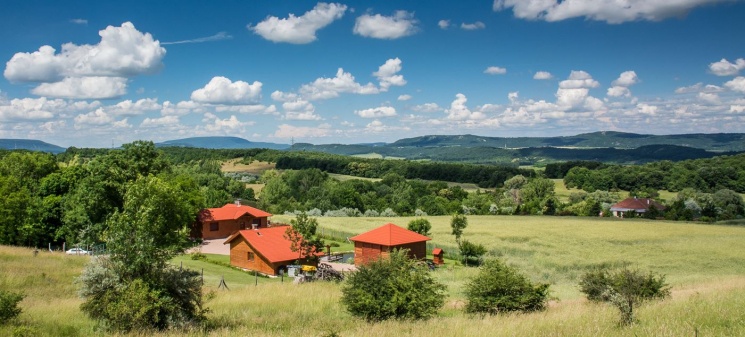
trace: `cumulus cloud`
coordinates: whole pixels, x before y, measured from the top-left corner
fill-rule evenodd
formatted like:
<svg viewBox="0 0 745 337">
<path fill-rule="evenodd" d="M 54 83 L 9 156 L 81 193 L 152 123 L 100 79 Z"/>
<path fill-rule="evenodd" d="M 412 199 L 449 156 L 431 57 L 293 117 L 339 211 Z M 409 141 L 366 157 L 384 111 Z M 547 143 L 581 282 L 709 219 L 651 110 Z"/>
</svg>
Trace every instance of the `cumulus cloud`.
<svg viewBox="0 0 745 337">
<path fill-rule="evenodd" d="M 477 21 L 473 23 L 462 23 L 460 27 L 464 30 L 478 30 L 483 29 L 486 27 L 484 23 L 479 21 Z"/>
<path fill-rule="evenodd" d="M 182 116 L 194 112 L 202 112 L 203 108 L 201 104 L 191 101 L 182 101 L 175 103 L 168 101 L 162 103 L 161 115 L 171 115 Z"/>
<path fill-rule="evenodd" d="M 399 95 L 397 99 L 399 101 L 407 101 L 413 98 L 411 97 L 413 96 L 406 94 L 401 94 L 403 95 Z"/>
<path fill-rule="evenodd" d="M 534 74 L 533 79 L 540 80 L 548 80 L 553 78 L 553 76 L 550 72 L 544 71 L 539 71 Z"/>
<path fill-rule="evenodd" d="M 307 121 L 316 120 L 320 120 L 324 119 L 320 116 L 311 111 L 307 111 L 297 112 L 289 111 L 285 113 L 284 119 L 289 120 L 302 120 Z"/>
<path fill-rule="evenodd" d="M 740 92 L 745 93 L 745 77 L 741 76 L 739 76 L 725 83 L 724 86 L 730 89 L 731 90 Z"/>
<path fill-rule="evenodd" d="M 74 118 L 75 126 L 76 128 L 80 128 L 84 125 L 92 125 L 97 126 L 115 123 L 115 119 L 113 115 L 108 113 L 102 108 L 99 108 L 86 114 L 80 114 Z"/>
<path fill-rule="evenodd" d="M 721 100 L 718 94 L 714 93 L 710 93 L 700 92 L 698 95 L 699 100 L 700 100 L 706 104 L 713 105 L 717 105 L 721 104 Z"/>
<path fill-rule="evenodd" d="M 443 19 L 438 21 L 438 27 L 444 30 L 445 29 L 449 28 L 450 24 L 450 20 L 447 20 Z"/>
<path fill-rule="evenodd" d="M 286 18 L 281 19 L 273 16 L 269 16 L 264 20 L 255 26 L 248 25 L 247 28 L 255 33 L 268 40 L 275 42 L 283 42 L 297 44 L 306 44 L 317 40 L 316 32 L 342 17 L 347 9 L 346 5 L 335 3 L 318 3 L 313 9 L 305 13 L 301 16 L 296 16 L 292 13 Z"/>
<path fill-rule="evenodd" d="M 458 93 L 456 96 L 455 100 L 452 101 L 449 109 L 445 110 L 445 113 L 447 113 L 447 119 L 452 120 L 476 120 L 485 119 L 486 115 L 481 112 L 477 111 L 471 111 L 466 105 L 467 99 L 465 95 Z"/>
<path fill-rule="evenodd" d="M 30 91 L 35 95 L 59 98 L 92 99 L 110 99 L 126 95 L 127 79 L 122 77 L 109 77 L 95 76 L 93 77 L 68 77 L 58 82 L 46 83 L 42 83 Z"/>
<path fill-rule="evenodd" d="M 151 111 L 157 111 L 162 109 L 162 105 L 158 103 L 157 99 L 150 98 L 146 98 L 135 101 L 129 100 L 122 101 L 112 106 L 105 107 L 107 111 L 117 116 L 133 116 L 140 115 L 146 112 Z"/>
<path fill-rule="evenodd" d="M 627 1 L 589 0 L 580 1 L 576 0 L 535 0 L 531 1 L 519 0 L 495 0 L 492 7 L 496 12 L 512 8 L 514 16 L 518 18 L 532 20 L 559 21 L 572 18 L 583 17 L 589 20 L 602 21 L 612 24 L 616 24 L 630 21 L 643 20 L 658 21 L 671 17 L 683 15 L 695 7 L 720 2 L 724 2 L 728 0 L 687 0 L 670 2 L 670 1 L 645 0 Z"/>
<path fill-rule="evenodd" d="M 617 86 L 628 87 L 633 85 L 637 83 L 638 79 L 637 74 L 633 71 L 626 71 L 622 73 L 621 73 L 618 79 L 614 80 L 612 83 L 613 86 Z"/>
<path fill-rule="evenodd" d="M 354 77 L 351 73 L 345 72 L 342 68 L 338 68 L 335 78 L 318 78 L 313 83 L 302 85 L 299 91 L 301 96 L 311 100 L 328 99 L 337 97 L 342 93 L 371 94 L 375 94 L 379 93 L 379 89 L 374 84 L 370 83 L 363 85 L 357 83 Z"/>
<path fill-rule="evenodd" d="M 484 73 L 487 74 L 493 75 L 506 74 L 507 70 L 508 69 L 500 67 L 494 66 L 490 66 L 484 70 Z"/>
<path fill-rule="evenodd" d="M 559 83 L 559 87 L 562 89 L 592 88 L 599 86 L 599 83 L 592 78 L 590 74 L 584 71 L 576 71 L 572 70 L 567 80 L 564 80 Z"/>
<path fill-rule="evenodd" d="M 165 116 L 157 118 L 146 118 L 141 122 L 140 126 L 146 128 L 162 127 L 167 126 L 179 125 L 179 116 L 169 115 L 171 116 Z"/>
<path fill-rule="evenodd" d="M 381 39 L 396 39 L 411 35 L 418 31 L 417 25 L 418 21 L 414 18 L 414 14 L 401 10 L 395 12 L 393 16 L 383 16 L 379 14 L 372 15 L 365 14 L 357 18 L 353 31 L 355 34 L 366 37 Z"/>
<path fill-rule="evenodd" d="M 637 106 L 636 112 L 647 115 L 656 115 L 659 108 L 657 106 L 644 103 L 639 103 Z"/>
<path fill-rule="evenodd" d="M 364 131 L 370 133 L 378 133 L 394 131 L 407 131 L 411 128 L 403 126 L 389 126 L 376 119 L 366 125 Z"/>
<path fill-rule="evenodd" d="M 316 114 L 315 113 L 315 108 L 312 103 L 306 100 L 300 98 L 296 98 L 296 99 L 284 102 L 282 105 L 282 107 L 285 111 L 284 119 L 289 120 L 322 120 L 322 117 Z"/>
<path fill-rule="evenodd" d="M 64 117 L 70 114 L 86 111 L 100 107 L 100 102 L 96 101 L 91 102 L 81 101 L 76 102 L 59 99 L 49 99 L 44 97 L 36 98 L 28 98 L 5 100 L 0 94 L 0 121 L 9 122 L 40 120 L 53 118 L 57 116 Z"/>
<path fill-rule="evenodd" d="M 703 92 L 720 92 L 724 89 L 718 86 L 709 84 L 705 85 L 701 82 L 700 82 L 693 85 L 685 87 L 676 88 L 675 93 L 680 94 L 692 93 Z"/>
<path fill-rule="evenodd" d="M 402 86 L 407 83 L 403 76 L 397 73 L 402 70 L 402 61 L 398 58 L 387 60 L 384 64 L 379 67 L 378 71 L 373 73 L 374 76 L 377 77 L 380 83 L 380 91 L 387 91 L 390 86 Z"/>
<path fill-rule="evenodd" d="M 374 118 L 389 117 L 396 116 L 396 112 L 395 108 L 388 106 L 381 107 L 373 108 L 361 110 L 356 110 L 354 113 L 363 118 Z"/>
<path fill-rule="evenodd" d="M 211 36 L 192 39 L 175 41 L 167 42 L 162 42 L 161 45 L 187 44 L 188 43 L 199 43 L 216 41 L 232 39 L 234 37 L 227 33 L 223 31 L 224 32 L 219 32 Z"/>
<path fill-rule="evenodd" d="M 234 115 L 229 116 L 231 117 L 225 119 L 221 119 L 217 116 L 211 113 L 205 113 L 202 121 L 204 124 L 204 129 L 209 132 L 216 133 L 228 133 L 245 132 L 246 127 L 256 124 L 253 122 L 242 122 Z"/>
<path fill-rule="evenodd" d="M 630 97 L 631 93 L 629 89 L 627 87 L 619 86 L 614 86 L 609 88 L 608 87 L 607 94 L 608 96 L 615 97 L 622 97 L 620 96 L 626 97 Z"/>
<path fill-rule="evenodd" d="M 216 112 L 235 112 L 245 114 L 254 114 L 258 113 L 263 114 L 278 115 L 277 110 L 275 105 L 271 105 L 267 106 L 259 104 L 255 104 L 253 105 L 219 105 L 214 107 Z"/>
<path fill-rule="evenodd" d="M 217 76 L 212 78 L 208 84 L 203 88 L 193 91 L 191 95 L 191 100 L 200 103 L 237 105 L 240 104 L 254 104 L 259 102 L 261 98 L 261 93 L 262 83 L 255 80 L 252 84 L 242 81 L 237 81 L 233 82 L 227 77 Z"/>
<path fill-rule="evenodd" d="M 602 101 L 589 95 L 589 89 L 599 86 L 598 82 L 592 78 L 590 74 L 584 71 L 571 71 L 570 75 L 567 80 L 564 80 L 559 83 L 559 88 L 556 93 L 557 100 L 556 103 L 563 111 L 574 110 L 596 110 L 602 108 Z"/>
<path fill-rule="evenodd" d="M 313 127 L 302 127 L 285 124 L 279 125 L 273 136 L 277 138 L 289 139 L 294 138 L 318 138 L 330 136 L 332 132 L 330 125 L 326 123 Z"/>
<path fill-rule="evenodd" d="M 443 111 L 443 107 L 442 109 L 438 104 L 434 103 L 424 103 L 426 104 L 417 105 L 411 108 L 412 111 L 426 113 L 436 112 Z"/>
<path fill-rule="evenodd" d="M 745 59 L 741 58 L 737 59 L 734 64 L 730 62 L 724 58 L 719 61 L 712 63 L 709 66 L 710 72 L 718 76 L 731 76 L 736 75 L 743 69 L 745 69 Z"/>
</svg>

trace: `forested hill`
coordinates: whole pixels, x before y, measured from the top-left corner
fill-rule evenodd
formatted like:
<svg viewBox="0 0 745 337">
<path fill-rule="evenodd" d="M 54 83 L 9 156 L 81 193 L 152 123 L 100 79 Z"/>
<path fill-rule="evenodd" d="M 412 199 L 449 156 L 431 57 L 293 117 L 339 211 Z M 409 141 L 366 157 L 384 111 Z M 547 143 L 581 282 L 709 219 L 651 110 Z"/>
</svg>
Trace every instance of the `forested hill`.
<svg viewBox="0 0 745 337">
<path fill-rule="evenodd" d="M 289 148 L 290 146 L 286 144 L 281 144 L 265 142 L 252 142 L 242 138 L 236 137 L 193 137 L 191 138 L 179 139 L 162 142 L 155 145 L 158 147 L 174 146 L 179 147 L 189 147 L 213 149 L 241 149 L 260 148 L 275 149 L 280 150 Z"/>
<path fill-rule="evenodd" d="M 65 151 L 65 148 L 38 140 L 20 139 L 0 139 L 0 149 L 6 149 L 11 150 L 20 149 L 36 151 L 55 153 L 60 153 Z"/>
</svg>

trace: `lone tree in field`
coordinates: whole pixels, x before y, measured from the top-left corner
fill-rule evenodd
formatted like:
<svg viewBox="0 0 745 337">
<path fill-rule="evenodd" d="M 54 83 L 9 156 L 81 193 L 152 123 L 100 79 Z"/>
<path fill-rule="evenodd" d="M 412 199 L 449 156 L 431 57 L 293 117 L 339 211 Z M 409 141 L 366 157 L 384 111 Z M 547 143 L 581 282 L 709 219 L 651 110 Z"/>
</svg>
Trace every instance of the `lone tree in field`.
<svg viewBox="0 0 745 337">
<path fill-rule="evenodd" d="M 317 258 L 316 253 L 324 247 L 324 242 L 316 234 L 318 223 L 316 219 L 310 217 L 304 212 L 297 215 L 295 219 L 290 220 L 292 226 L 286 229 L 285 236 L 291 243 L 291 251 L 299 253 L 299 259 L 306 258 L 313 259 Z"/>
<path fill-rule="evenodd" d="M 670 295 L 670 287 L 666 284 L 664 275 L 657 275 L 651 272 L 645 273 L 635 269 L 625 268 L 611 273 L 606 269 L 600 269 L 589 272 L 582 276 L 580 283 L 580 289 L 589 300 L 597 302 L 607 302 L 619 309 L 621 316 L 620 325 L 627 325 L 634 322 L 634 313 L 636 308 L 646 301 L 657 299 L 664 299 Z"/>
<path fill-rule="evenodd" d="M 363 318 L 368 321 L 381 321 L 393 318 L 400 319 L 427 319 L 435 315 L 439 309 L 444 303 L 446 287 L 433 279 L 426 266 L 408 257 L 408 250 L 396 250 L 390 254 L 389 258 L 374 261 L 359 267 L 357 272 L 350 275 L 346 280 L 342 288 L 342 303 L 352 315 Z"/>
<path fill-rule="evenodd" d="M 466 216 L 461 214 L 456 214 L 452 217 L 451 221 L 452 235 L 454 235 L 457 242 L 460 247 L 460 239 L 463 233 L 463 230 L 468 226 L 468 222 Z"/>
<path fill-rule="evenodd" d="M 430 236 L 431 225 L 429 221 L 426 219 L 422 218 L 418 218 L 413 220 L 408 223 L 407 228 L 407 229 L 418 233 L 425 236 Z"/>
<path fill-rule="evenodd" d="M 548 298 L 549 284 L 533 284 L 527 277 L 523 275 L 515 268 L 507 265 L 497 259 L 487 261 L 480 269 L 479 274 L 469 280 L 466 286 L 466 296 L 467 300 L 465 311 L 471 313 L 496 314 L 506 312 L 519 311 L 530 312 L 544 309 Z"/>
<path fill-rule="evenodd" d="M 464 239 L 460 244 L 460 254 L 463 256 L 465 265 L 468 265 L 468 261 L 472 259 L 476 260 L 476 264 L 478 265 L 482 256 L 487 252 L 486 248 L 481 244 L 476 244 Z"/>
</svg>

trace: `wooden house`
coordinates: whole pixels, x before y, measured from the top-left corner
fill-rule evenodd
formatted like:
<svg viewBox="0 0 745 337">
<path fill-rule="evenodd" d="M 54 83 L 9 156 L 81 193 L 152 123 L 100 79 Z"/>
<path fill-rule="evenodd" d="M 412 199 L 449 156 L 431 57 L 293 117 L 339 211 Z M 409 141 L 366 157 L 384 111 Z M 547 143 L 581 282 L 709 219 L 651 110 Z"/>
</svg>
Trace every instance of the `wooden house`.
<svg viewBox="0 0 745 337">
<path fill-rule="evenodd" d="M 422 259 L 426 258 L 426 241 L 432 240 L 428 237 L 420 234 L 403 228 L 391 223 L 389 223 L 367 232 L 360 234 L 349 239 L 354 242 L 355 250 L 355 265 L 362 265 L 377 259 L 388 257 L 391 251 L 398 249 L 408 249 L 411 257 L 417 259 Z"/>
<path fill-rule="evenodd" d="M 197 221 L 192 229 L 192 237 L 206 239 L 212 239 L 225 238 L 240 230 L 259 228 L 265 228 L 269 225 L 268 218 L 271 214 L 253 207 L 241 204 L 239 200 L 234 203 L 230 203 L 218 208 L 210 208 L 200 211 Z"/>
<path fill-rule="evenodd" d="M 652 199 L 648 198 L 642 198 L 630 197 L 619 202 L 611 206 L 610 210 L 615 217 L 622 217 L 626 212 L 633 211 L 636 215 L 640 215 L 647 212 L 650 207 L 654 206 L 657 210 L 662 211 L 665 209 L 665 206 L 659 203 Z"/>
<path fill-rule="evenodd" d="M 284 226 L 261 228 L 241 230 L 228 237 L 223 244 L 230 244 L 230 264 L 237 267 L 256 271 L 268 275 L 278 275 L 281 270 L 286 270 L 286 266 L 294 264 L 297 262 L 304 264 L 311 263 L 297 252 L 291 250 L 291 242 L 285 236 L 285 232 L 290 227 Z"/>
</svg>

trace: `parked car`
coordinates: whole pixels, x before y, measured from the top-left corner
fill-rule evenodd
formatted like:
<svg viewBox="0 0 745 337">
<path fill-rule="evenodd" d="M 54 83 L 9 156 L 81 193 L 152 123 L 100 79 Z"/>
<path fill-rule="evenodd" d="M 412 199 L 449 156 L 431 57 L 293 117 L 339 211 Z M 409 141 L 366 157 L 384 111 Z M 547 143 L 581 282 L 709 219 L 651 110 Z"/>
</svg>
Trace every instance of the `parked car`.
<svg viewBox="0 0 745 337">
<path fill-rule="evenodd" d="M 81 248 L 73 248 L 66 251 L 66 254 L 71 255 L 88 255 L 89 253 L 89 252 Z"/>
</svg>

